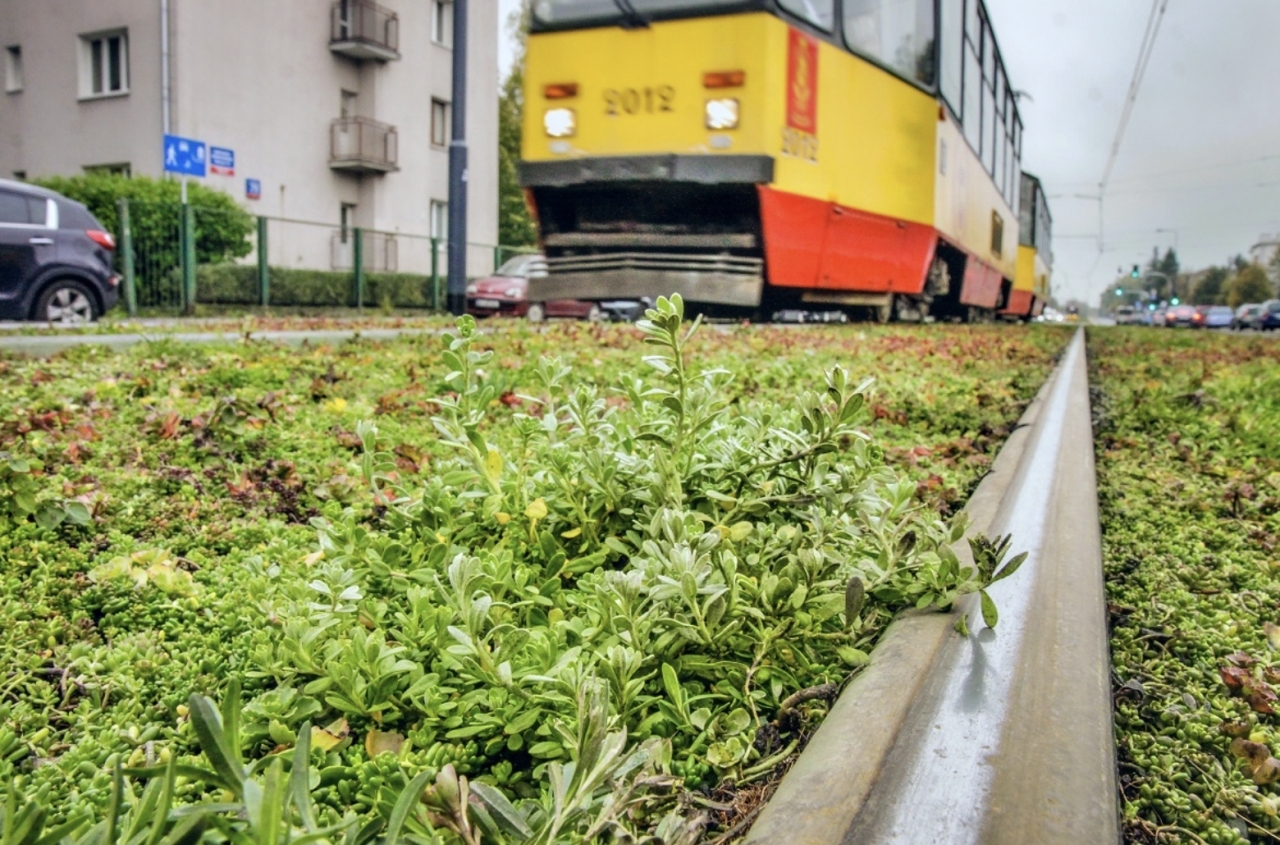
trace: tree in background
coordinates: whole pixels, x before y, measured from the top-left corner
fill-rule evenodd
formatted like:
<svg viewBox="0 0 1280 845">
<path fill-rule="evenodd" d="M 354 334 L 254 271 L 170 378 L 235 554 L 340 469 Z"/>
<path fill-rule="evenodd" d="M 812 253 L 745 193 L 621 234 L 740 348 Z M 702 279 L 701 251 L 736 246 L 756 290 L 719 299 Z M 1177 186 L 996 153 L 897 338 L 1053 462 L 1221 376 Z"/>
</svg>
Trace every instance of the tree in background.
<svg viewBox="0 0 1280 845">
<path fill-rule="evenodd" d="M 1191 303 L 1198 305 L 1209 305 L 1222 304 L 1226 294 L 1225 290 L 1229 276 L 1228 269 L 1221 267 L 1210 267 L 1196 285 L 1191 294 Z"/>
<path fill-rule="evenodd" d="M 1157 264 L 1156 269 L 1165 274 L 1171 281 L 1178 277 L 1180 270 L 1180 264 L 1176 253 L 1173 248 L 1169 248 Z"/>
<path fill-rule="evenodd" d="M 1274 292 L 1271 283 L 1262 267 L 1255 264 L 1247 264 L 1238 271 L 1228 284 L 1227 304 L 1234 308 L 1250 303 L 1260 303 L 1271 298 Z"/>
<path fill-rule="evenodd" d="M 1176 284 L 1180 267 L 1176 253 L 1172 248 L 1168 249 L 1163 257 L 1159 256 L 1158 248 L 1153 248 L 1152 258 L 1147 265 L 1148 272 L 1154 274 L 1144 280 L 1145 285 L 1148 289 L 1156 291 L 1157 298 L 1165 299 L 1178 295 Z M 1163 275 L 1153 275 L 1157 273 Z"/>
<path fill-rule="evenodd" d="M 532 246 L 536 244 L 536 230 L 519 184 L 518 169 L 521 153 L 523 106 L 523 86 L 529 14 L 528 2 L 523 2 L 519 10 L 513 12 L 508 22 L 509 35 L 516 41 L 515 54 L 510 72 L 503 82 L 499 98 L 499 243 L 508 246 Z"/>
</svg>

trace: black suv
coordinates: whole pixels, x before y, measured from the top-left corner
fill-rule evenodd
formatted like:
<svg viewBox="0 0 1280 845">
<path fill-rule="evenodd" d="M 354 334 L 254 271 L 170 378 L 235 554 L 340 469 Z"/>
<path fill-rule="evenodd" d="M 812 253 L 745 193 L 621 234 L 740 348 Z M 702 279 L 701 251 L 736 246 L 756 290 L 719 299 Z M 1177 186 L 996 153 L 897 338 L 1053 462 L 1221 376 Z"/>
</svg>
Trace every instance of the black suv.
<svg viewBox="0 0 1280 845">
<path fill-rule="evenodd" d="M 59 323 L 85 323 L 96 319 L 117 302 L 120 278 L 113 271 L 114 238 L 84 206 L 57 193 L 18 182 L 0 179 L 0 319 L 29 319 Z"/>
</svg>

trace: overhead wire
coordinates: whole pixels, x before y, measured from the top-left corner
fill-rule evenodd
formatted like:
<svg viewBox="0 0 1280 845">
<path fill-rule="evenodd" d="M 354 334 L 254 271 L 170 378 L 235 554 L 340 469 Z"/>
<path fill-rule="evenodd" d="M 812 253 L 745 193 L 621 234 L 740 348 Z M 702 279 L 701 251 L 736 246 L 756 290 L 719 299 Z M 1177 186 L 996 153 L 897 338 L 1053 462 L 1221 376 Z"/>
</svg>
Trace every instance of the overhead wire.
<svg viewBox="0 0 1280 845">
<path fill-rule="evenodd" d="M 1134 109 L 1141 86 L 1154 49 L 1155 42 L 1168 5 L 1169 0 L 1154 0 L 1144 34 L 1137 61 L 1116 134 L 1100 184 L 1100 193 L 1104 193 L 1120 151 L 1125 133 Z"/>
<path fill-rule="evenodd" d="M 1107 186 L 1114 167 L 1148 67 L 1169 0 L 1153 0 L 1141 43 L 1137 60 L 1116 133 L 1098 189 L 1096 199 L 1099 205 L 1098 224 L 1098 253 L 1092 268 L 1086 278 L 1091 280 L 1106 251 L 1104 210 Z"/>
</svg>

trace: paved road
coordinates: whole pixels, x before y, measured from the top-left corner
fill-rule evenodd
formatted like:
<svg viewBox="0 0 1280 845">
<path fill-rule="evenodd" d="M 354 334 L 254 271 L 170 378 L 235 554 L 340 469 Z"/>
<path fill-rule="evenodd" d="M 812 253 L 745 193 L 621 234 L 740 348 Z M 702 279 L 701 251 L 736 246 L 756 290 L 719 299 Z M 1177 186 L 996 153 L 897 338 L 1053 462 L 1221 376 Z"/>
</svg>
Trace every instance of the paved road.
<svg viewBox="0 0 1280 845">
<path fill-rule="evenodd" d="M 181 343 L 235 343 L 247 339 L 282 343 L 290 345 L 338 343 L 357 337 L 376 340 L 388 340 L 408 336 L 438 333 L 439 329 L 411 328 L 367 328 L 363 329 L 330 329 L 282 331 L 158 333 L 152 335 L 141 333 L 95 334 L 0 335 L 0 350 L 33 357 L 46 357 L 76 346 L 93 345 L 115 350 L 122 349 L 144 342 L 170 340 Z"/>
</svg>

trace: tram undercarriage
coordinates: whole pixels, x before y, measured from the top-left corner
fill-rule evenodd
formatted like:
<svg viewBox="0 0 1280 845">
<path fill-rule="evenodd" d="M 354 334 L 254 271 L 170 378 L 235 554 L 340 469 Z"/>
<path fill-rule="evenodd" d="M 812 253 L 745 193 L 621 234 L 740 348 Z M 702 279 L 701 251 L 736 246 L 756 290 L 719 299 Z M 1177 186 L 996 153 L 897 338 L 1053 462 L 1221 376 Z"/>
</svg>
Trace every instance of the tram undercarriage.
<svg viewBox="0 0 1280 845">
<path fill-rule="evenodd" d="M 548 274 L 530 281 L 531 299 L 635 300 L 679 293 L 690 305 L 711 315 L 765 319 L 778 312 L 843 312 L 852 318 L 881 321 L 990 321 L 1009 303 L 1010 283 L 926 227 L 889 220 L 762 188 L 772 176 L 773 160 L 763 156 L 697 156 L 665 155 L 523 164 L 521 174 L 539 218 Z"/>
</svg>

